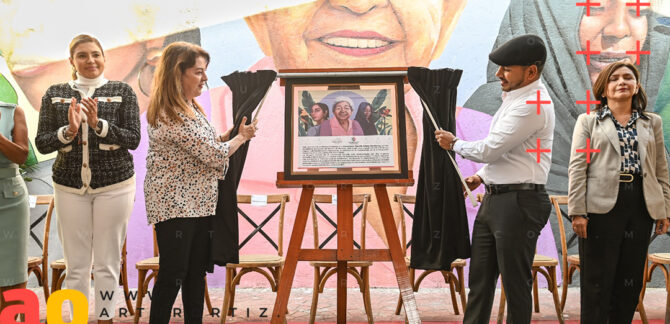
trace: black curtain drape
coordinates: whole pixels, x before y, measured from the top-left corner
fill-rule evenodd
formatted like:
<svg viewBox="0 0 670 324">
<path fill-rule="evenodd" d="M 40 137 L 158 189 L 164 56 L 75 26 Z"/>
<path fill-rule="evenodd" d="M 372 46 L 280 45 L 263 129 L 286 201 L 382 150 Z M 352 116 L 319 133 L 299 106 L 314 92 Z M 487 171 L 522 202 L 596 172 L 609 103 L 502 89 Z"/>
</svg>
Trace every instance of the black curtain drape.
<svg viewBox="0 0 670 324">
<path fill-rule="evenodd" d="M 423 142 L 412 232 L 411 267 L 416 269 L 449 270 L 453 261 L 458 258 L 466 259 L 470 257 L 470 243 L 466 209 L 462 187 L 458 174 L 447 154 L 451 154 L 440 147 L 434 137 L 435 128 L 424 109 L 423 116 Z M 413 88 L 428 107 L 439 126 L 455 134 L 455 118 L 457 89 L 463 70 L 445 69 L 434 70 L 418 67 L 409 67 L 408 72 L 408 79 Z"/>
<path fill-rule="evenodd" d="M 212 220 L 212 238 L 211 259 L 213 264 L 224 266 L 228 263 L 239 263 L 239 240 L 237 203 L 236 199 L 237 191 L 250 143 L 248 141 L 229 157 L 229 167 L 225 179 L 218 182 L 218 196 L 216 213 Z M 253 111 L 261 101 L 276 77 L 276 72 L 271 70 L 260 70 L 256 72 L 237 72 L 221 77 L 224 82 L 230 87 L 233 97 L 232 103 L 233 107 L 234 125 L 230 139 L 237 135 L 243 117 L 247 116 L 247 123 L 251 122 Z"/>
</svg>

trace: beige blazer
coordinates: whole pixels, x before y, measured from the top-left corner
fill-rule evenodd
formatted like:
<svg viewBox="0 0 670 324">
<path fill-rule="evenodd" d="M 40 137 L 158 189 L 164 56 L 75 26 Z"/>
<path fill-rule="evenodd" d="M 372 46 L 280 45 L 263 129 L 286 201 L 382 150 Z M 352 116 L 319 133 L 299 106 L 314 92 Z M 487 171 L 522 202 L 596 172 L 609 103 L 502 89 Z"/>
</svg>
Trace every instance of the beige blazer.
<svg viewBox="0 0 670 324">
<path fill-rule="evenodd" d="M 616 128 L 609 116 L 599 121 L 595 112 L 588 115 L 583 113 L 578 117 L 573 134 L 569 171 L 568 211 L 570 215 L 585 215 L 589 213 L 603 214 L 609 212 L 616 204 L 619 187 L 619 177 L 621 160 L 619 139 Z M 668 177 L 668 167 L 665 152 L 661 117 L 652 113 L 645 113 L 650 119 L 638 118 L 636 122 L 639 143 L 638 147 L 642 166 L 643 191 L 647 209 L 651 217 L 656 220 L 670 217 L 670 185 Z M 591 153 L 591 161 L 587 165 L 585 152 L 576 153 L 576 149 L 585 149 L 587 138 L 591 138 L 591 149 L 600 149 L 600 153 Z"/>
</svg>

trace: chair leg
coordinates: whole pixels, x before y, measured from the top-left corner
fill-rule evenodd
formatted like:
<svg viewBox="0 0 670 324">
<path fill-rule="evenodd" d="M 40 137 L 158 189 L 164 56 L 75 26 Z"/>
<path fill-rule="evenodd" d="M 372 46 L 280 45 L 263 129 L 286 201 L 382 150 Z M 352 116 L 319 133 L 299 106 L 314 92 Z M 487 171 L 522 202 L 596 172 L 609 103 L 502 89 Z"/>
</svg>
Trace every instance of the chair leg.
<svg viewBox="0 0 670 324">
<path fill-rule="evenodd" d="M 456 293 L 455 292 L 454 283 L 452 279 L 446 271 L 441 271 L 442 274 L 445 280 L 445 283 L 449 285 L 450 292 L 452 304 L 454 311 L 455 315 L 459 315 L 459 310 L 457 300 L 455 295 Z"/>
<path fill-rule="evenodd" d="M 539 313 L 540 312 L 539 299 L 539 291 L 538 283 L 537 272 L 535 269 L 533 272 L 532 270 L 533 282 L 533 293 L 534 309 L 535 313 Z"/>
<path fill-rule="evenodd" d="M 648 256 L 645 260 L 645 265 L 643 274 L 642 287 L 639 298 L 639 300 L 636 311 L 640 313 L 640 317 L 643 324 L 648 324 L 648 320 L 644 306 L 644 298 L 646 290 L 647 280 L 648 282 L 647 273 L 649 261 L 648 263 Z"/>
<path fill-rule="evenodd" d="M 499 309 L 497 318 L 497 322 L 498 324 L 502 324 L 504 316 L 506 299 L 504 288 L 502 282 L 502 278 L 501 281 L 501 293 L 499 305 Z"/>
<path fill-rule="evenodd" d="M 230 301 L 231 289 L 233 277 L 233 272 L 231 268 L 226 267 L 226 281 L 224 289 L 224 297 L 221 312 L 221 319 L 220 323 L 225 324 L 228 316 L 233 314 L 230 314 L 231 305 Z"/>
<path fill-rule="evenodd" d="M 233 311 L 232 308 L 234 308 L 235 302 L 236 290 L 236 286 L 239 285 L 239 279 L 237 283 L 235 283 L 235 277 L 237 276 L 238 272 L 237 273 L 237 268 L 233 268 L 232 270 L 230 296 L 230 303 L 229 307 L 232 309 L 229 309 L 231 317 L 233 315 Z"/>
<path fill-rule="evenodd" d="M 133 308 L 132 303 L 129 292 L 128 282 L 127 271 L 125 267 L 125 262 L 121 272 L 120 279 L 122 282 L 123 289 L 126 306 L 130 315 L 134 316 L 135 312 Z"/>
<path fill-rule="evenodd" d="M 402 299 L 400 293 L 398 297 L 397 305 L 395 313 L 395 315 L 400 315 L 400 313 L 402 306 Z"/>
<path fill-rule="evenodd" d="M 361 267 L 361 275 L 364 287 L 363 295 L 365 311 L 366 311 L 368 322 L 370 324 L 374 323 L 372 310 L 371 309 L 370 287 L 369 282 L 369 267 Z"/>
<path fill-rule="evenodd" d="M 134 324 L 138 324 L 140 316 L 141 316 L 142 304 L 143 297 L 146 292 L 145 290 L 144 292 L 144 284 L 147 272 L 147 270 L 138 270 L 138 280 L 137 297 L 134 318 L 133 322 Z"/>
<path fill-rule="evenodd" d="M 60 290 L 63 278 L 62 280 L 61 276 L 63 271 L 59 269 L 52 269 L 52 284 L 51 293 L 56 292 L 54 291 Z"/>
<path fill-rule="evenodd" d="M 458 266 L 456 269 L 458 277 L 459 285 L 459 291 L 461 302 L 463 314 L 465 314 L 467 302 L 466 297 L 465 285 L 464 276 L 464 271 L 463 267 Z"/>
<path fill-rule="evenodd" d="M 47 280 L 43 280 L 43 284 L 42 286 L 45 299 L 45 303 L 47 301 L 50 295 L 49 284 Z M 44 274 L 45 278 L 46 276 L 46 271 Z"/>
<path fill-rule="evenodd" d="M 557 316 L 559 323 L 562 324 L 564 323 L 561 306 L 560 300 L 558 294 L 558 290 L 556 278 L 556 267 L 550 266 L 552 267 L 547 267 L 548 273 L 549 273 L 548 284 L 549 289 L 552 293 L 553 298 Z"/>
<path fill-rule="evenodd" d="M 210 315 L 210 316 L 214 316 L 213 309 L 209 293 L 208 289 L 208 285 L 206 277 L 206 274 L 204 279 L 205 283 L 205 292 L 204 297 L 206 305 L 207 308 Z"/>
<path fill-rule="evenodd" d="M 321 282 L 320 269 L 319 267 L 314 267 L 314 276 L 313 291 L 312 302 L 310 310 L 310 313 L 309 324 L 313 324 L 315 321 L 315 317 L 317 308 L 319 291 L 319 287 Z"/>
<path fill-rule="evenodd" d="M 563 269 L 562 276 L 563 277 L 561 289 L 562 289 L 560 304 L 561 302 L 561 310 L 564 311 L 566 302 L 569 283 L 570 266 L 568 269 Z"/>
</svg>

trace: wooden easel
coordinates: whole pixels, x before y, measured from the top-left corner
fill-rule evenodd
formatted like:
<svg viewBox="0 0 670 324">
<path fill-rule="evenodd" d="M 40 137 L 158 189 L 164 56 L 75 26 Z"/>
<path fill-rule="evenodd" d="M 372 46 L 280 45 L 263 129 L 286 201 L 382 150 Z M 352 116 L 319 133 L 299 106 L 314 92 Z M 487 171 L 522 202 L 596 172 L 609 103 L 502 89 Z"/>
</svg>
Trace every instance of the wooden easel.
<svg viewBox="0 0 670 324">
<path fill-rule="evenodd" d="M 281 188 L 302 187 L 298 208 L 274 307 L 271 323 L 276 324 L 284 324 L 285 320 L 287 305 L 298 261 L 337 261 L 337 323 L 346 323 L 347 290 L 347 261 L 392 261 L 401 296 L 405 307 L 408 323 L 421 323 L 415 301 L 413 291 L 394 220 L 386 186 L 409 186 L 413 185 L 411 170 L 407 179 L 355 180 L 285 180 L 283 171 L 277 174 L 277 186 Z M 337 249 L 302 249 L 301 246 L 314 192 L 315 187 L 337 186 Z M 353 186 L 373 186 L 379 207 L 382 221 L 389 248 L 379 249 L 353 250 Z"/>
</svg>

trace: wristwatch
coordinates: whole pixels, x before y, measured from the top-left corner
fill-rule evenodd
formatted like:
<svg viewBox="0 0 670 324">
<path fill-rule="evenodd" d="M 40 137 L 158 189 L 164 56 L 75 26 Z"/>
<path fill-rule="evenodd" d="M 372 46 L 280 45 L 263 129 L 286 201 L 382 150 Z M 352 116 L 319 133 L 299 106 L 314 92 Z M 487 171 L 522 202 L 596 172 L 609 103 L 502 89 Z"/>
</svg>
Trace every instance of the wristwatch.
<svg viewBox="0 0 670 324">
<path fill-rule="evenodd" d="M 575 217 L 582 217 L 586 219 L 587 221 L 591 219 L 586 215 L 571 215 L 571 220 L 574 220 Z"/>
</svg>

